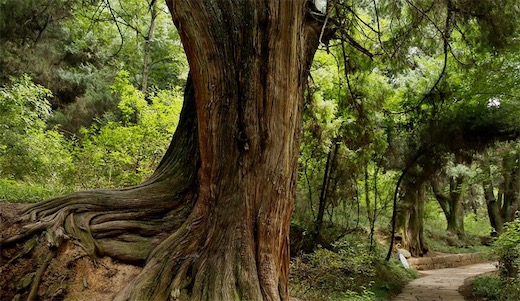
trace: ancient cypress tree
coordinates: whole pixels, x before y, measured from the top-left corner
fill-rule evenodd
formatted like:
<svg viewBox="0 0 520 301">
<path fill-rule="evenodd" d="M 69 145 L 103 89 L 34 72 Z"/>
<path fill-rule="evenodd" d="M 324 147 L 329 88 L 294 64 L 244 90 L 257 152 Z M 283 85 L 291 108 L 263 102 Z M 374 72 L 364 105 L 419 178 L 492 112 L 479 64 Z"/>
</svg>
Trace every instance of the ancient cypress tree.
<svg viewBox="0 0 520 301">
<path fill-rule="evenodd" d="M 15 248 L 45 232 L 52 254 L 58 253 L 58 247 L 68 240 L 73 240 L 94 256 L 110 256 L 121 261 L 142 264 L 144 270 L 116 296 L 114 300 L 165 300 L 182 296 L 189 300 L 289 300 L 287 287 L 289 258 L 288 234 L 295 190 L 304 92 L 309 69 L 320 38 L 326 39 L 330 32 L 322 30 L 325 17 L 314 9 L 312 3 L 302 0 L 236 1 L 204 0 L 177 1 L 168 0 L 167 4 L 181 37 L 191 70 L 186 88 L 184 104 L 178 127 L 167 153 L 152 177 L 140 185 L 122 189 L 79 192 L 38 203 L 26 210 L 19 223 L 24 227 L 5 232 L 13 234 L 0 240 L 1 246 Z M 38 287 L 37 279 L 31 287 Z"/>
</svg>

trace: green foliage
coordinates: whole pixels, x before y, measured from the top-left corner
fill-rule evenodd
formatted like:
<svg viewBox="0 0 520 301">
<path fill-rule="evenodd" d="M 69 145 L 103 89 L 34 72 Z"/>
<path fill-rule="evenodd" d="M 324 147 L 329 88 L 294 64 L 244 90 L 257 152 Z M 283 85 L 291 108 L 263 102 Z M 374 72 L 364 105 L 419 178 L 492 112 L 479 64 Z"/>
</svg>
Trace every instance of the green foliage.
<svg viewBox="0 0 520 301">
<path fill-rule="evenodd" d="M 482 276 L 476 278 L 472 284 L 472 290 L 475 295 L 484 297 L 488 300 L 501 300 L 501 296 L 503 288 L 502 287 L 502 282 L 499 277 L 493 276 Z"/>
<path fill-rule="evenodd" d="M 0 200 L 11 202 L 17 202 L 21 203 L 30 202 L 35 202 L 50 198 L 51 197 L 57 195 L 54 191 L 40 187 L 36 185 L 32 185 L 27 183 L 23 183 L 12 180 L 4 179 L 0 179 Z"/>
<path fill-rule="evenodd" d="M 89 76 L 84 80 L 84 93 L 76 97 L 74 102 L 54 112 L 49 121 L 49 126 L 58 126 L 65 133 L 69 136 L 78 135 L 80 127 L 88 127 L 101 118 L 105 114 L 109 112 L 117 112 L 117 104 L 119 100 L 110 89 L 109 84 L 113 82 L 117 72 L 108 68 L 102 70 L 98 70 L 89 65 L 82 69 L 88 69 Z M 71 76 L 83 76 L 76 73 Z"/>
<path fill-rule="evenodd" d="M 520 294 L 520 282 L 518 279 L 512 280 L 506 280 L 494 275 L 487 275 L 478 277 L 474 280 L 471 286 L 473 295 L 483 298 L 484 300 L 503 301 L 517 301 Z"/>
<path fill-rule="evenodd" d="M 466 233 L 469 236 L 481 237 L 488 236 L 492 232 L 492 228 L 489 222 L 489 218 L 485 209 L 486 208 L 480 207 L 476 214 L 472 212 L 467 214 L 464 218 L 464 224 Z"/>
<path fill-rule="evenodd" d="M 485 276 L 477 278 L 472 285 L 472 289 L 475 295 L 484 297 L 486 300 L 509 301 L 517 300 L 520 295 L 520 232 L 520 219 L 518 218 L 513 221 L 506 224 L 505 230 L 493 244 L 493 248 L 494 254 L 498 256 L 500 276 Z"/>
<path fill-rule="evenodd" d="M 352 235 L 345 239 L 334 244 L 332 249 L 318 249 L 313 253 L 300 255 L 291 262 L 290 288 L 291 294 L 305 299 L 314 300 L 387 300 L 390 294 L 394 293 L 408 281 L 414 277 L 414 273 L 410 270 L 406 270 L 397 262 L 393 260 L 389 263 L 382 260 L 382 253 L 374 253 L 368 252 L 369 246 L 363 238 L 359 236 Z"/>
<path fill-rule="evenodd" d="M 48 99 L 51 95 L 49 90 L 39 85 L 35 85 L 27 75 L 17 79 L 9 86 L 0 89 L 0 127 L 5 130 L 0 131 L 0 179 L 4 181 L 2 185 L 3 199 L 21 201 L 24 196 L 27 201 L 32 201 L 74 189 L 127 186 L 139 183 L 151 174 L 165 152 L 177 124 L 182 104 L 181 90 L 177 87 L 167 90 L 158 90 L 150 93 L 148 103 L 144 98 L 143 94 L 130 84 L 127 72 L 121 71 L 112 87 L 115 97 L 121 99 L 118 106 L 120 110 L 117 114 L 108 113 L 97 123 L 81 130 L 82 137 L 71 140 L 67 139 L 55 129 L 46 129 L 46 122 L 53 113 Z"/>
<path fill-rule="evenodd" d="M 77 176 L 83 188 L 127 186 L 137 184 L 150 175 L 164 154 L 177 125 L 182 103 L 182 95 L 179 87 L 168 90 L 159 90 L 150 94 L 148 103 L 144 98 L 143 94 L 130 84 L 128 71 L 120 71 L 111 90 L 121 99 L 118 105 L 120 120 L 115 116 L 107 113 L 101 124 L 81 129 L 82 137 L 75 150 L 78 171 Z"/>
<path fill-rule="evenodd" d="M 12 83 L 9 87 L 5 87 L 0 90 L 0 94 L 2 102 L 0 120 L 4 129 L 4 135 L 8 131 L 14 134 L 22 133 L 32 129 L 41 129 L 45 127 L 45 121 L 49 116 L 51 112 L 51 108 L 47 98 L 52 95 L 49 90 L 40 85 L 35 85 L 27 75 L 25 75 L 18 79 L 12 79 Z"/>
<path fill-rule="evenodd" d="M 130 71 L 130 81 L 135 87 L 142 88 L 144 56 L 148 54 L 147 93 L 155 89 L 168 90 L 171 85 L 183 85 L 187 74 L 187 63 L 179 37 L 172 23 L 164 2 L 127 0 L 119 1 L 101 1 L 7 0 L 0 3 L 0 83 L 6 82 L 9 77 L 27 73 L 37 82 L 52 91 L 53 96 L 48 99 L 54 107 L 60 109 L 51 118 L 49 125 L 57 125 L 69 135 L 78 135 L 80 127 L 88 127 L 97 119 L 101 118 L 106 111 L 117 112 L 118 99 L 111 94 L 108 84 L 112 82 L 119 69 L 123 68 Z M 154 22 L 155 34 L 148 34 L 152 22 L 151 3 L 156 6 Z"/>
<path fill-rule="evenodd" d="M 437 201 L 429 200 L 425 206 L 425 231 L 429 247 L 434 251 L 446 253 L 469 253 L 482 252 L 486 254 L 492 251 L 490 247 L 482 245 L 480 238 L 489 236 L 491 229 L 485 208 L 479 208 L 476 215 L 473 213 L 468 213 L 464 218 L 465 236 L 460 238 L 454 238 L 445 231 L 447 224 L 446 219 Z"/>
<path fill-rule="evenodd" d="M 35 181 L 60 182 L 69 175 L 72 169 L 72 159 L 70 155 L 71 145 L 60 133 L 53 129 L 46 129 L 46 120 L 51 114 L 51 107 L 48 99 L 51 95 L 49 90 L 39 85 L 35 85 L 27 75 L 13 80 L 11 85 L 0 89 L 0 147 L 0 177 L 20 180 Z"/>
<path fill-rule="evenodd" d="M 515 278 L 518 282 L 520 267 L 520 218 L 518 218 L 513 221 L 505 225 L 505 230 L 498 238 L 493 245 L 494 253 L 499 257 L 499 268 L 503 276 L 509 278 Z"/>
</svg>

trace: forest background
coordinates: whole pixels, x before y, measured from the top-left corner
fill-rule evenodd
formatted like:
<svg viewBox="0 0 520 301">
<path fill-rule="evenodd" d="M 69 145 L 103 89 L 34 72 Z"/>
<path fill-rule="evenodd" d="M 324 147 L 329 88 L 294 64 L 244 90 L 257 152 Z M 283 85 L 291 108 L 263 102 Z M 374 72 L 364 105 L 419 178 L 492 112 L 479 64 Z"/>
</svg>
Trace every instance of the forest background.
<svg viewBox="0 0 520 301">
<path fill-rule="evenodd" d="M 393 262 L 384 262 L 390 240 L 396 240 L 417 257 L 433 252 L 465 252 L 485 250 L 481 242 L 505 232 L 510 237 L 495 247 L 495 252 L 511 261 L 516 270 L 504 268 L 508 277 L 517 276 L 520 250 L 507 242 L 520 240 L 515 220 L 515 213 L 520 207 L 520 100 L 519 6 L 513 1 L 481 1 L 476 4 L 469 1 L 335 1 L 325 9 L 318 0 L 317 12 L 334 15 L 335 37 L 320 47 L 313 64 L 305 101 L 297 196 L 291 229 L 293 294 L 311 299 L 330 298 L 341 300 L 382 298 L 412 276 Z M 183 101 L 183 90 L 189 70 L 180 40 L 165 5 L 156 1 L 25 1 L 0 1 L 0 199 L 11 202 L 32 202 L 79 190 L 128 186 L 140 183 L 152 174 L 165 152 L 177 125 Z M 513 291 L 520 288 L 517 280 L 508 283 Z"/>
</svg>

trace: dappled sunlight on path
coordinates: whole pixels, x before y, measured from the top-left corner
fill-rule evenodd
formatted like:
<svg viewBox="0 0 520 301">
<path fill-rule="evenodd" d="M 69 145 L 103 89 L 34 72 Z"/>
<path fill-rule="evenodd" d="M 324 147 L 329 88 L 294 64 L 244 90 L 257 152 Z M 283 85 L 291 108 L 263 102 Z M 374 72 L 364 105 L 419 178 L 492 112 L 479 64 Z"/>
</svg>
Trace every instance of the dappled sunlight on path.
<svg viewBox="0 0 520 301">
<path fill-rule="evenodd" d="M 391 300 L 395 301 L 464 301 L 464 297 L 458 292 L 459 287 L 464 284 L 464 280 L 470 277 L 496 270 L 496 266 L 492 263 L 481 263 L 454 268 L 450 268 L 424 271 L 420 271 L 421 277 L 411 282 L 403 289 L 402 293 Z"/>
</svg>

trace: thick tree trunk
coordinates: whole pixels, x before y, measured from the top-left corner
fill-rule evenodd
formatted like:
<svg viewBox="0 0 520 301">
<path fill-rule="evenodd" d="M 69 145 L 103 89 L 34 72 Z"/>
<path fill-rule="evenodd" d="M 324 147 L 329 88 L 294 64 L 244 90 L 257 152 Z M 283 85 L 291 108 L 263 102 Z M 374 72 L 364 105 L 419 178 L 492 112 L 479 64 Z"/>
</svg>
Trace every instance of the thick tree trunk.
<svg viewBox="0 0 520 301">
<path fill-rule="evenodd" d="M 37 204 L 27 212 L 26 219 L 32 220 L 21 233 L 0 241 L 4 245 L 12 245 L 45 231 L 54 251 L 66 238 L 77 241 L 92 255 L 108 255 L 123 261 L 144 263 L 144 269 L 114 299 L 123 300 L 287 300 L 289 253 L 288 235 L 296 182 L 304 88 L 310 65 L 322 31 L 322 16 L 309 13 L 306 1 L 261 1 L 255 2 L 233 1 L 190 0 L 167 2 L 183 42 L 191 69 L 185 96 L 185 103 L 177 131 L 167 152 L 154 175 L 142 185 L 121 190 L 81 192 Z M 38 288 L 38 280 L 32 285 Z"/>
<path fill-rule="evenodd" d="M 492 228 L 498 233 L 503 233 L 503 220 L 500 211 L 500 207 L 496 199 L 494 194 L 492 182 L 489 178 L 483 184 L 484 196 L 486 203 L 488 215 L 490 222 Z"/>
<path fill-rule="evenodd" d="M 177 233 L 188 226 L 194 210 L 200 162 L 198 148 L 197 124 L 193 84 L 188 78 L 186 89 L 184 103 L 177 130 L 167 153 L 150 179 L 137 186 L 115 190 L 98 190 L 79 192 L 35 204 L 25 211 L 18 223 L 2 232 L 0 243 L 2 250 L 0 265 L 0 283 L 9 283 L 13 285 L 0 285 L 0 297 L 13 299 L 16 294 L 27 300 L 45 300 L 54 298 L 45 294 L 36 295 L 32 292 L 49 292 L 49 287 L 40 287 L 40 280 L 33 280 L 30 291 L 19 285 L 20 276 L 17 272 L 27 270 L 27 260 L 22 260 L 22 256 L 32 255 L 33 268 L 43 274 L 45 269 L 40 271 L 38 254 L 42 253 L 35 245 L 39 242 L 45 250 L 43 252 L 55 255 L 63 251 L 64 240 L 69 240 L 78 245 L 89 255 L 93 257 L 109 256 L 123 262 L 141 265 L 146 264 L 154 251 L 172 233 Z M 157 291 L 149 298 L 142 297 L 142 300 L 167 300 L 169 284 L 152 281 L 148 287 Z M 158 268 L 170 263 L 167 259 Z M 170 260 L 177 260 L 173 254 Z M 179 241 L 181 247 L 186 243 Z"/>
<path fill-rule="evenodd" d="M 504 177 L 504 181 L 500 187 L 500 192 L 503 198 L 502 205 L 502 217 L 505 222 L 509 222 L 514 220 L 517 211 L 520 207 L 520 156 L 513 154 L 509 154 L 504 157 L 503 161 Z"/>
<path fill-rule="evenodd" d="M 424 237 L 424 207 L 426 199 L 425 186 L 424 181 L 415 181 L 407 180 L 404 184 L 403 191 L 404 193 L 403 202 L 399 209 L 399 213 L 397 227 L 399 233 L 402 233 L 403 248 L 408 249 L 413 256 L 422 256 L 426 254 L 429 249 Z"/>
<path fill-rule="evenodd" d="M 447 231 L 457 235 L 458 237 L 462 237 L 464 234 L 464 211 L 462 195 L 462 187 L 463 179 L 464 178 L 460 177 L 450 179 L 450 200 L 449 205 L 450 209 L 450 213 L 449 217 L 447 221 Z"/>
</svg>

